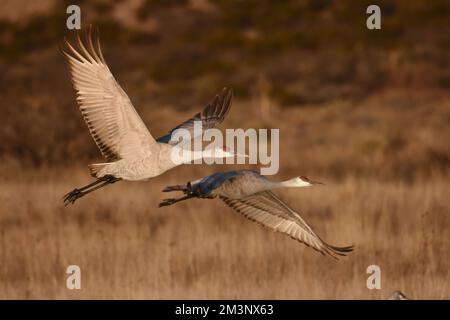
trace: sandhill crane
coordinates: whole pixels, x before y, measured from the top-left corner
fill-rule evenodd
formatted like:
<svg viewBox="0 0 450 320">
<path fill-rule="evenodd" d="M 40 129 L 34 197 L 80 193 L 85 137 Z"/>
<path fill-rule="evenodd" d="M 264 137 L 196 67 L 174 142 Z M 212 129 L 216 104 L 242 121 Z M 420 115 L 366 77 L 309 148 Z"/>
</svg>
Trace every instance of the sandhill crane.
<svg viewBox="0 0 450 320">
<path fill-rule="evenodd" d="M 389 296 L 388 300 L 410 300 L 409 298 L 405 296 L 402 292 L 397 290 L 398 291 L 394 291 L 391 295 L 392 296 Z"/>
<path fill-rule="evenodd" d="M 171 156 L 174 148 L 184 148 L 171 140 L 171 133 L 178 128 L 183 128 L 193 133 L 194 121 L 201 121 L 202 129 L 209 129 L 222 122 L 230 107 L 232 96 L 232 90 L 226 88 L 209 103 L 201 113 L 177 126 L 168 134 L 155 140 L 150 133 L 136 111 L 127 95 L 114 78 L 108 67 L 102 54 L 98 37 L 93 37 L 90 30 L 86 40 L 82 41 L 78 32 L 76 36 L 76 46 L 71 45 L 65 38 L 65 48 L 60 49 L 69 63 L 73 86 L 76 91 L 79 108 L 87 125 L 91 135 L 107 162 L 89 165 L 90 172 L 97 180 L 81 188 L 77 188 L 65 195 L 64 200 L 65 204 L 73 203 L 81 197 L 106 185 L 122 180 L 138 181 L 157 176 L 174 167 L 184 163 L 189 163 L 193 160 L 204 158 L 219 158 L 232 157 L 236 154 L 225 147 L 199 151 L 179 152 L 184 155 L 176 162 Z"/>
<path fill-rule="evenodd" d="M 171 205 L 177 202 L 193 198 L 213 198 L 218 197 L 233 209 L 242 214 L 247 218 L 271 229 L 288 235 L 292 238 L 309 246 L 323 254 L 328 254 L 336 259 L 338 255 L 343 256 L 353 250 L 353 246 L 341 247 L 332 246 L 324 242 L 310 227 L 301 216 L 271 192 L 270 190 L 285 187 L 307 187 L 323 183 L 311 180 L 303 176 L 280 182 L 271 181 L 257 172 L 249 170 L 220 172 L 186 184 L 165 187 L 162 192 L 181 191 L 186 195 L 179 198 L 164 199 L 159 205 L 160 207 Z"/>
</svg>

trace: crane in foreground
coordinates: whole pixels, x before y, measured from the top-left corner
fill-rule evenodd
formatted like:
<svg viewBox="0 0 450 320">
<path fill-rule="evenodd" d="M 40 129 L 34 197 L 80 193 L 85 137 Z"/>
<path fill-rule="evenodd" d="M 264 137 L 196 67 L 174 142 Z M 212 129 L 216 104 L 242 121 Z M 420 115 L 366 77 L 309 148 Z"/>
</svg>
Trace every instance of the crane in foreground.
<svg viewBox="0 0 450 320">
<path fill-rule="evenodd" d="M 247 218 L 277 232 L 281 232 L 302 243 L 313 248 L 323 254 L 327 254 L 333 257 L 344 256 L 353 250 L 353 246 L 339 247 L 329 245 L 319 237 L 299 214 L 276 196 L 270 190 L 286 187 L 309 187 L 323 183 L 311 180 L 303 176 L 280 182 L 272 181 L 254 171 L 248 170 L 241 170 L 237 171 L 219 172 L 186 184 L 165 187 L 162 192 L 182 191 L 185 195 L 181 197 L 165 199 L 158 205 L 162 207 L 171 205 L 178 202 L 193 198 L 211 199 L 218 197 L 234 210 L 242 214 Z"/>
<path fill-rule="evenodd" d="M 194 160 L 206 158 L 220 158 L 235 157 L 235 153 L 226 147 L 209 149 L 204 151 L 187 150 L 177 141 L 172 141 L 171 136 L 176 129 L 182 128 L 188 130 L 194 139 L 194 122 L 201 122 L 201 132 L 214 127 L 223 121 L 230 107 L 233 95 L 231 89 L 224 88 L 221 94 L 217 95 L 202 111 L 173 129 L 166 135 L 155 140 L 136 111 L 127 95 L 114 78 L 106 63 L 101 50 L 98 36 L 93 36 L 90 30 L 85 39 L 81 40 L 79 32 L 76 36 L 76 44 L 72 45 L 65 38 L 65 48 L 60 49 L 68 62 L 78 105 L 92 137 L 107 162 L 88 165 L 91 175 L 96 178 L 94 182 L 80 188 L 76 188 L 64 196 L 64 205 L 72 204 L 78 199 L 91 192 L 120 180 L 138 181 L 145 180 L 159 175 L 172 168 L 182 164 L 190 163 Z M 177 160 L 172 156 L 178 152 L 183 155 Z"/>
</svg>

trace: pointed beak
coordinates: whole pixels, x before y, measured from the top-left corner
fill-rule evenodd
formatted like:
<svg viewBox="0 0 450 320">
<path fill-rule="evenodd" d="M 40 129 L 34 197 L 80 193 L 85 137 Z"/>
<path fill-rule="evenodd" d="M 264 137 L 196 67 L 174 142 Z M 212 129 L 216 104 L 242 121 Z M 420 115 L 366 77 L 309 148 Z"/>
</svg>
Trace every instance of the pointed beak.
<svg viewBox="0 0 450 320">
<path fill-rule="evenodd" d="M 246 154 L 235 153 L 237 154 L 234 154 L 238 157 L 242 157 L 246 158 L 250 157 Z"/>
<path fill-rule="evenodd" d="M 326 185 L 324 183 L 317 181 L 308 181 L 313 185 Z"/>
</svg>

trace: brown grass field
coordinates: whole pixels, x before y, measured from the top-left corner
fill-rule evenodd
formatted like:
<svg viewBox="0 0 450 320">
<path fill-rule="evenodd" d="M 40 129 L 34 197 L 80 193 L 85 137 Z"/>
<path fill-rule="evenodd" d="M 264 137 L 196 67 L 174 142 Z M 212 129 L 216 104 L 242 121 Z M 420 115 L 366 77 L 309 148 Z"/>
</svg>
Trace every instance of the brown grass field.
<svg viewBox="0 0 450 320">
<path fill-rule="evenodd" d="M 271 179 L 281 180 L 303 175 L 327 185 L 301 190 L 279 190 L 275 192 L 302 215 L 323 239 L 336 246 L 355 245 L 355 251 L 336 261 L 284 236 L 271 232 L 237 214 L 218 200 L 194 200 L 159 209 L 157 204 L 167 195 L 160 192 L 164 186 L 196 179 L 216 171 L 251 166 L 181 166 L 147 182 L 120 182 L 89 195 L 65 208 L 61 197 L 67 192 L 92 180 L 85 165 L 103 161 L 78 112 L 67 66 L 57 48 L 65 34 L 66 5 L 78 2 L 48 0 L 27 5 L 25 0 L 6 0 L 0 17 L 0 299 L 377 299 L 385 299 L 396 289 L 415 299 L 450 299 L 450 48 L 448 20 L 449 1 L 379 1 L 383 14 L 383 29 L 371 32 L 365 28 L 365 7 L 371 1 L 352 2 L 304 0 L 298 1 L 172 1 L 140 0 L 111 2 L 98 0 L 80 2 L 84 26 L 92 23 L 100 28 L 104 55 L 112 71 L 155 137 L 166 133 L 170 128 L 196 113 L 225 85 L 234 88 L 233 108 L 220 128 L 280 128 L 280 172 Z M 81 267 L 81 290 L 66 289 L 66 268 L 73 264 Z M 366 289 L 367 267 L 374 264 L 381 267 L 381 290 Z"/>
<path fill-rule="evenodd" d="M 394 172 L 396 166 L 380 156 L 373 156 L 371 163 L 379 175 L 371 173 L 333 174 L 332 165 L 339 158 L 352 157 L 344 151 L 348 141 L 342 142 L 341 151 L 327 149 L 339 136 L 341 125 L 337 130 L 319 126 L 333 114 L 336 105 L 282 113 L 273 117 L 273 121 L 281 124 L 281 171 L 277 179 L 303 174 L 326 182 L 327 186 L 301 190 L 285 190 L 278 193 L 292 206 L 300 211 L 325 240 L 337 245 L 355 244 L 355 252 L 337 261 L 324 256 L 282 235 L 274 233 L 246 220 L 217 200 L 195 200 L 166 208 L 157 209 L 157 203 L 166 196 L 159 191 L 166 185 L 197 178 L 217 170 L 226 170 L 230 167 L 188 166 L 177 168 L 151 181 L 139 183 L 121 182 L 81 199 L 74 206 L 64 207 L 61 198 L 66 191 L 90 181 L 87 170 L 79 166 L 33 169 L 11 168 L 3 171 L 0 195 L 0 262 L 0 298 L 55 298 L 72 299 L 89 298 L 136 299 L 174 298 L 327 299 L 385 299 L 393 290 L 400 289 L 414 299 L 448 299 L 450 290 L 450 259 L 448 230 L 450 226 L 448 176 L 440 171 L 419 171 L 402 179 L 395 175 L 391 178 L 380 168 L 391 165 L 390 172 Z M 423 124 L 441 119 L 429 114 L 402 130 L 414 137 L 397 157 L 415 154 L 417 160 L 423 157 L 419 137 L 423 136 L 436 146 L 444 142 L 445 126 L 438 130 Z M 363 144 L 364 139 L 382 134 L 378 125 L 370 127 L 349 120 L 359 115 L 344 112 L 334 121 L 336 125 L 346 118 L 355 133 L 352 144 Z M 370 113 L 372 105 L 387 104 L 392 98 L 390 94 L 364 102 L 366 118 L 373 119 L 383 115 L 379 123 L 389 124 L 390 115 L 379 107 Z M 79 265 L 82 271 L 82 289 L 72 291 L 65 288 L 66 269 L 69 264 Z M 366 268 L 373 264 L 380 265 L 382 273 L 382 290 L 367 290 L 366 285 Z M 247 120 L 236 118 L 243 105 L 236 103 L 230 115 L 230 124 Z M 434 109 L 448 115 L 449 100 L 444 99 L 436 103 L 444 107 Z M 301 146 L 320 139 L 325 148 L 306 147 L 304 151 Z M 295 132 L 302 124 L 311 129 L 295 138 Z M 249 107 L 248 120 L 259 109 Z M 176 119 L 183 119 L 188 113 L 179 113 Z M 86 143 L 92 143 L 86 131 Z"/>
<path fill-rule="evenodd" d="M 325 239 L 335 244 L 356 244 L 355 252 L 338 261 L 322 256 L 282 235 L 273 233 L 247 221 L 218 201 L 211 201 L 207 204 L 197 200 L 167 209 L 156 209 L 161 196 L 158 192 L 164 184 L 179 181 L 172 175 L 146 183 L 128 183 L 118 184 L 68 208 L 63 208 L 60 197 L 63 192 L 85 180 L 85 171 L 41 173 L 30 175 L 24 174 L 3 186 L 1 191 L 2 215 L 0 222 L 1 298 L 126 299 L 203 299 L 207 298 L 288 299 L 384 299 L 392 291 L 399 288 L 415 299 L 449 299 L 449 240 L 445 235 L 450 225 L 448 180 L 439 179 L 413 184 L 375 181 L 370 179 L 347 178 L 341 181 L 331 181 L 326 188 L 285 192 L 284 197 L 294 207 L 302 209 L 305 217 Z M 69 264 L 78 264 L 82 271 L 82 289 L 72 291 L 65 288 L 65 270 Z M 382 272 L 382 291 L 366 289 L 366 267 L 372 264 L 380 265 Z"/>
</svg>

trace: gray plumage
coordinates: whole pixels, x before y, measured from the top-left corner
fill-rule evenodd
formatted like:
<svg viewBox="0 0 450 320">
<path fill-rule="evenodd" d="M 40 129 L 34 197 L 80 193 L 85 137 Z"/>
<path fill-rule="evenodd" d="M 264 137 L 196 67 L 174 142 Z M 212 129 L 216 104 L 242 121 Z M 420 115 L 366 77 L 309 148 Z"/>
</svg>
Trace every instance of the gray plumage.
<svg viewBox="0 0 450 320">
<path fill-rule="evenodd" d="M 229 206 L 249 219 L 271 229 L 288 235 L 292 238 L 309 246 L 323 254 L 328 254 L 333 257 L 342 256 L 353 250 L 353 246 L 343 247 L 332 246 L 323 241 L 297 212 L 292 209 L 269 190 L 282 187 L 304 187 L 321 183 L 310 180 L 304 176 L 280 182 L 274 182 L 254 171 L 247 170 L 220 172 L 186 184 L 165 187 L 162 192 L 182 191 L 185 197 L 165 199 L 160 203 L 160 207 L 171 205 L 177 202 L 193 198 L 214 198 L 218 197 Z"/>
</svg>

